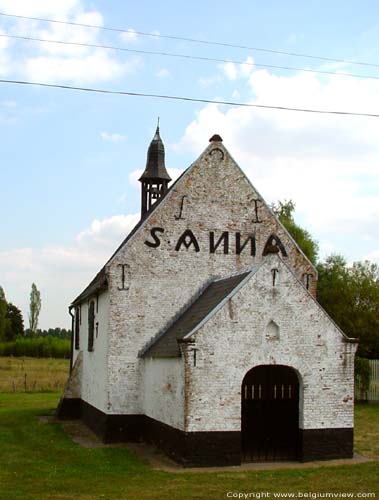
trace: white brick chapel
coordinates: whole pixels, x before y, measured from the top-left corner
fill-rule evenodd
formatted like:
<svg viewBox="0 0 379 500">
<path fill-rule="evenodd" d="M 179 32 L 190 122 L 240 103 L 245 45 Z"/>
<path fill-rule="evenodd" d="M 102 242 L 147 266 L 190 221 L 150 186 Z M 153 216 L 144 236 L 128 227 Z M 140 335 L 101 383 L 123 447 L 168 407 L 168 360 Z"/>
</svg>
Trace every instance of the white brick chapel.
<svg viewBox="0 0 379 500">
<path fill-rule="evenodd" d="M 317 272 L 227 151 L 220 136 L 215 135 L 199 158 L 171 185 L 165 165 L 164 147 L 158 128 L 148 150 L 146 168 L 141 178 L 141 219 L 90 284 L 72 303 L 73 330 L 71 374 L 57 411 L 59 418 L 80 418 L 106 442 L 147 440 L 153 442 L 175 460 L 187 466 L 236 465 L 243 461 L 306 460 L 351 457 L 353 452 L 353 372 L 356 341 L 346 338 L 316 301 Z"/>
</svg>

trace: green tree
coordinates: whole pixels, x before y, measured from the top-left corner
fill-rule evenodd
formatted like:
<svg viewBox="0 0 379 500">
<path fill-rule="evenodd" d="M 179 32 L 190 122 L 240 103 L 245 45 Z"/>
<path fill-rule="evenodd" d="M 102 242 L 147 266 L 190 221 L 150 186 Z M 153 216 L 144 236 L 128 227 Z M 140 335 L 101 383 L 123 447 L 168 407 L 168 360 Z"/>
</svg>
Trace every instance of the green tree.
<svg viewBox="0 0 379 500">
<path fill-rule="evenodd" d="M 333 255 L 318 265 L 319 280 L 318 285 L 318 300 L 322 306 L 346 334 L 350 337 L 359 338 L 358 355 L 365 358 L 379 358 L 379 269 L 378 265 L 367 261 L 354 263 L 351 267 L 347 266 L 346 260 L 341 255 Z"/>
<path fill-rule="evenodd" d="M 280 201 L 276 204 L 272 204 L 271 207 L 274 213 L 278 218 L 304 253 L 314 265 L 316 264 L 318 255 L 318 243 L 314 240 L 309 232 L 298 225 L 294 220 L 293 213 L 295 209 L 295 204 L 292 200 L 286 201 L 282 202 Z"/>
<path fill-rule="evenodd" d="M 11 303 L 7 303 L 6 316 L 8 320 L 8 325 L 5 336 L 5 341 L 10 341 L 14 340 L 18 336 L 24 336 L 24 322 L 22 314 L 19 308 Z"/>
<path fill-rule="evenodd" d="M 9 321 L 6 316 L 7 310 L 7 304 L 5 294 L 3 289 L 0 285 L 0 341 L 4 341 L 6 337 L 6 333 L 8 330 L 9 325 Z"/>
<path fill-rule="evenodd" d="M 31 289 L 30 297 L 29 316 L 29 327 L 31 335 L 35 335 L 38 325 L 39 316 L 41 308 L 41 297 L 36 285 L 33 282 Z"/>
</svg>

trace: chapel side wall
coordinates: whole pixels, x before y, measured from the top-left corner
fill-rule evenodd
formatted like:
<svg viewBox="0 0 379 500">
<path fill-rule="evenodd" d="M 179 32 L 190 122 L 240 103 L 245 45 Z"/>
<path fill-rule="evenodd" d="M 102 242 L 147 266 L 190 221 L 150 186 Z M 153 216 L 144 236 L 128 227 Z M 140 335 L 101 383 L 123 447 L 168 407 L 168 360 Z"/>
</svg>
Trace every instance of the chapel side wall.
<svg viewBox="0 0 379 500">
<path fill-rule="evenodd" d="M 109 293 L 106 291 L 98 295 L 98 308 L 96 308 L 96 295 L 81 305 L 81 314 L 82 316 L 80 328 L 80 349 L 83 353 L 83 372 L 81 384 L 81 399 L 93 406 L 103 411 L 106 411 L 108 398 L 107 389 L 107 356 L 109 309 Z M 95 300 L 95 327 L 93 348 L 92 352 L 88 351 L 88 308 L 90 300 Z M 96 323 L 98 323 L 98 334 L 96 337 Z"/>
<path fill-rule="evenodd" d="M 220 143 L 212 143 L 199 160 L 175 186 L 126 245 L 118 251 L 107 267 L 110 298 L 110 333 L 108 378 L 110 382 L 109 413 L 143 414 L 143 404 L 140 396 L 142 375 L 138 359 L 139 351 L 181 313 L 210 280 L 247 270 L 262 261 L 262 253 L 268 237 L 273 233 L 277 234 L 286 248 L 288 256 L 284 258 L 300 277 L 305 273 L 315 273 L 314 269 L 296 247 L 285 231 L 273 217 L 233 160 Z M 196 236 L 199 246 L 198 253 L 193 247 L 176 249 L 177 240 L 189 228 Z M 214 253 L 210 253 L 210 234 L 213 230 L 216 242 L 225 231 L 229 232 L 228 253 L 224 253 L 224 248 L 221 243 Z M 242 244 L 251 235 L 255 236 L 256 253 L 252 256 L 249 242 L 239 255 L 236 251 L 236 233 L 240 233 Z M 157 233 L 161 244 L 155 248 L 146 245 L 145 240 L 154 243 L 150 230 L 157 227 L 164 228 L 164 233 Z M 124 264 L 125 288 L 121 289 L 121 268 Z M 255 209 L 254 199 L 258 200 L 258 218 Z"/>
<path fill-rule="evenodd" d="M 354 395 L 354 356 L 356 345 L 344 341 L 344 337 L 325 314 L 294 278 L 283 264 L 272 260 L 266 263 L 245 286 L 190 339 L 195 341 L 184 355 L 187 378 L 190 382 L 186 392 L 188 413 L 186 431 L 241 431 L 241 384 L 246 373 L 255 366 L 280 364 L 292 367 L 297 371 L 300 381 L 300 415 L 299 428 L 306 430 L 351 429 L 353 425 Z M 266 339 L 266 326 L 272 319 L 279 327 L 279 340 Z M 278 283 L 273 290 L 271 267 L 279 268 Z M 194 347 L 196 350 L 196 368 L 192 361 Z"/>
<path fill-rule="evenodd" d="M 177 429 L 184 430 L 184 375 L 183 360 L 180 358 L 148 358 L 144 360 L 144 368 L 143 413 L 147 416 Z"/>
</svg>

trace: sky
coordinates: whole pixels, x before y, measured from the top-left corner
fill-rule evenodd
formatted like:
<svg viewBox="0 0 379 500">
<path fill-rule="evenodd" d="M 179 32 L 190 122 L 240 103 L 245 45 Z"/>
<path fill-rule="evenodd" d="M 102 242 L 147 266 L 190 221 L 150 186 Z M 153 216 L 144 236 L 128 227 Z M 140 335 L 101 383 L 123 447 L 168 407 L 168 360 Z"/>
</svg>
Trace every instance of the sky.
<svg viewBox="0 0 379 500">
<path fill-rule="evenodd" d="M 41 292 L 40 328 L 69 327 L 68 305 L 84 288 L 139 219 L 140 197 L 138 178 L 145 165 L 147 149 L 160 116 L 160 132 L 166 148 L 166 166 L 174 179 L 206 149 L 210 137 L 216 132 L 267 203 L 292 199 L 296 206 L 295 219 L 319 241 L 321 260 L 332 253 L 343 254 L 349 263 L 366 259 L 379 263 L 379 118 L 332 115 L 94 93 L 0 82 L 0 282 L 8 300 L 22 309 L 26 325 L 31 285 L 34 281 Z M 379 3 L 375 0 L 314 1 L 198 0 L 186 2 L 51 0 L 0 0 L 0 13 L 65 21 L 100 26 L 93 28 L 0 16 L 0 79 L 26 81 L 131 92 L 161 94 L 275 106 L 379 114 Z M 120 47 L 129 51 L 21 40 L 7 35 Z M 371 64 L 364 65 L 271 53 L 253 47 Z M 137 51 L 164 52 L 237 62 L 222 62 L 146 54 Z M 184 41 L 165 35 L 247 47 L 251 49 Z M 100 27 L 114 27 L 124 31 L 105 30 Z M 289 70 L 259 65 L 297 68 Z M 316 73 L 305 69 L 335 73 Z"/>
</svg>

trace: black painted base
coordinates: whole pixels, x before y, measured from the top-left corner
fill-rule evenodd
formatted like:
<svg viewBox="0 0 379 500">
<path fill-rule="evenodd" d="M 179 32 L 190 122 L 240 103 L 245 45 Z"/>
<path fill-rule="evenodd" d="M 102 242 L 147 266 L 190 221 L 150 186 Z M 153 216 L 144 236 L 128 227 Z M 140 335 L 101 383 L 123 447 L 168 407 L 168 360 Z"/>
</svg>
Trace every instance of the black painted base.
<svg viewBox="0 0 379 500">
<path fill-rule="evenodd" d="M 63 399 L 57 409 L 56 416 L 61 419 L 80 418 L 106 443 L 147 441 L 155 444 L 174 460 L 186 467 L 222 466 L 241 465 L 241 432 L 185 432 L 143 415 L 118 415 L 106 414 L 82 400 L 76 399 Z M 343 428 L 341 429 L 311 429 L 299 431 L 299 452 L 298 459 L 303 462 L 317 460 L 325 460 L 339 458 L 351 458 L 353 454 L 353 428 Z"/>
<path fill-rule="evenodd" d="M 82 400 L 77 398 L 71 399 L 63 398 L 65 399 L 61 399 L 55 412 L 55 416 L 60 419 L 76 419 L 81 418 L 81 408 Z"/>
<path fill-rule="evenodd" d="M 304 462 L 316 460 L 323 460 L 343 458 L 353 458 L 353 446 L 354 428 L 333 428 L 331 429 L 314 429 L 300 430 L 300 460 Z"/>
</svg>

